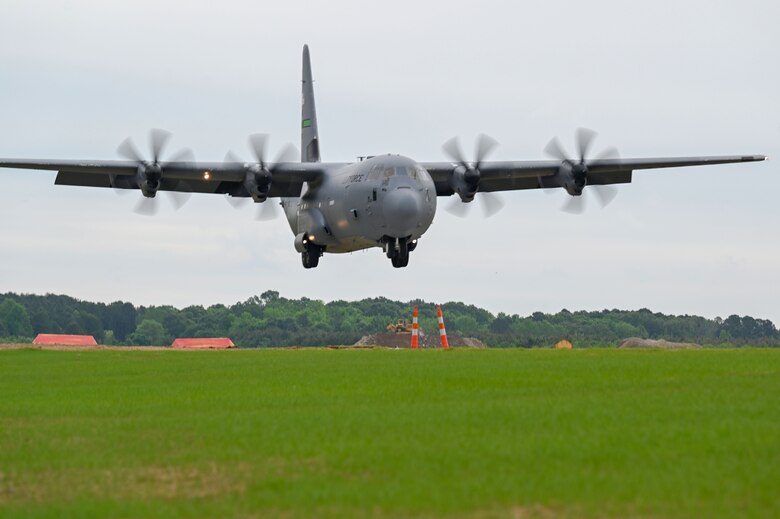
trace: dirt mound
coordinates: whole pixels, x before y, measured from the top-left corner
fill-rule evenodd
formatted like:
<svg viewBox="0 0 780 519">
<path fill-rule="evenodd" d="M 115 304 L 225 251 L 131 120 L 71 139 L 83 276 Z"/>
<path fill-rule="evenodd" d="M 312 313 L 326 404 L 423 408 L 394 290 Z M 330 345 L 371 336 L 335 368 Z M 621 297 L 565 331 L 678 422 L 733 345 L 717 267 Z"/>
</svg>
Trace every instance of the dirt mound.
<svg viewBox="0 0 780 519">
<path fill-rule="evenodd" d="M 624 340 L 618 345 L 618 348 L 650 348 L 673 349 L 699 349 L 703 347 L 695 343 L 685 343 L 671 342 L 664 340 L 655 340 L 632 337 Z"/>
<path fill-rule="evenodd" d="M 375 346 L 391 348 L 410 348 L 411 340 L 411 334 L 381 333 L 362 337 L 354 346 Z M 447 334 L 448 342 L 450 347 L 486 348 L 487 346 L 478 339 L 474 338 L 462 337 L 457 335 Z M 419 344 L 420 348 L 441 348 L 440 340 L 438 335 L 432 336 L 427 335 L 419 337 Z"/>
</svg>

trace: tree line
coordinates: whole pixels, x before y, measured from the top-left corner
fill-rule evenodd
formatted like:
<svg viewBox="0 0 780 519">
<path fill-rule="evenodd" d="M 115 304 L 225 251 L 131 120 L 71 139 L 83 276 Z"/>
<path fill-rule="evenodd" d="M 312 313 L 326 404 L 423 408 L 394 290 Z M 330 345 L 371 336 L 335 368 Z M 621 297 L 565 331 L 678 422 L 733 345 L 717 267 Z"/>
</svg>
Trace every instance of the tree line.
<svg viewBox="0 0 780 519">
<path fill-rule="evenodd" d="M 120 301 L 108 304 L 83 301 L 64 295 L 35 295 L 8 293 L 0 295 L 0 342 L 28 342 L 39 333 L 62 333 L 94 336 L 99 343 L 111 345 L 169 345 L 176 337 L 229 337 L 240 347 L 352 345 L 365 335 L 385 332 L 386 326 L 400 318 L 411 319 L 413 305 L 419 305 L 420 325 L 423 333 L 438 334 L 436 305 L 418 300 L 402 302 L 379 297 L 350 302 L 344 301 L 324 302 L 307 298 L 289 299 L 271 290 L 233 305 L 191 306 L 180 309 L 169 306 L 138 306 Z M 578 346 L 614 346 L 627 336 L 725 346 L 763 346 L 780 347 L 780 333 L 771 321 L 747 316 L 732 315 L 724 319 L 666 315 L 645 309 L 634 311 L 612 310 L 571 312 L 565 309 L 555 314 L 536 312 L 529 316 L 498 314 L 459 301 L 442 304 L 447 333 L 479 338 L 491 347 L 532 347 L 549 346 L 561 339 L 568 339 Z"/>
</svg>

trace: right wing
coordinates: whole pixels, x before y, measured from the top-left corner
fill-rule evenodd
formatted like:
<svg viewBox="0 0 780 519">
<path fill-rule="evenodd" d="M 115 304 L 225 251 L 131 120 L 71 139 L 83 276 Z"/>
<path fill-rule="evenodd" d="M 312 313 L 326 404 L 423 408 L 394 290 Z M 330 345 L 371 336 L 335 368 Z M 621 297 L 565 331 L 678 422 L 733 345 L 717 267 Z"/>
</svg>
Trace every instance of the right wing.
<svg viewBox="0 0 780 519">
<path fill-rule="evenodd" d="M 139 189 L 136 177 L 139 166 L 138 162 L 113 160 L 101 161 L 58 160 L 47 161 L 19 159 L 2 159 L 0 163 L 1 168 L 45 170 L 58 171 L 55 184 L 62 185 L 125 189 Z M 244 187 L 244 180 L 248 169 L 253 163 L 233 162 L 174 162 L 161 163 L 162 173 L 159 190 L 185 192 L 226 194 L 239 197 L 250 196 Z M 274 173 L 268 197 L 295 197 L 301 194 L 303 184 L 308 182 L 317 183 L 325 172 L 326 166 L 319 163 L 300 163 L 285 162 L 266 164 Z"/>
</svg>

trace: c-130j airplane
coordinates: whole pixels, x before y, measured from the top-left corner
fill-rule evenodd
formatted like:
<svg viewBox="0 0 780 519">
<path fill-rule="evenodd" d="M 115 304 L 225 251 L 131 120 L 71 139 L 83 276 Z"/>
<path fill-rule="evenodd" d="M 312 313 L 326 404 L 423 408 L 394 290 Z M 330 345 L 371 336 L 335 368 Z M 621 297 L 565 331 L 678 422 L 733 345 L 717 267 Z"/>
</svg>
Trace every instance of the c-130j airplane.
<svg viewBox="0 0 780 519">
<path fill-rule="evenodd" d="M 603 206 L 616 194 L 611 184 L 631 183 L 633 170 L 759 161 L 768 159 L 762 155 L 636 159 L 617 158 L 614 148 L 594 158 L 586 158 L 596 133 L 583 128 L 577 131 L 577 158 L 569 158 L 555 138 L 544 149 L 554 159 L 539 161 L 485 161 L 497 142 L 482 134 L 477 140 L 475 160 L 466 160 L 456 138 L 444 143 L 443 150 L 451 160 L 446 162 L 419 162 L 407 157 L 392 154 L 364 158 L 356 163 L 328 163 L 321 160 L 309 50 L 303 47 L 301 162 L 286 161 L 283 154 L 274 162 L 266 161 L 266 136 L 258 134 L 249 138 L 256 162 L 243 162 L 229 154 L 224 162 L 195 162 L 188 150 L 165 162 L 160 156 L 171 134 L 160 130 L 151 131 L 152 160 L 143 159 L 128 138 L 117 150 L 127 161 L 51 161 L 0 159 L 0 167 L 58 171 L 54 184 L 139 190 L 144 198 L 136 211 L 153 214 L 155 196 L 160 191 L 172 192 L 180 205 L 190 193 L 214 193 L 226 195 L 230 201 L 251 200 L 266 207 L 269 198 L 278 198 L 295 237 L 294 244 L 306 269 L 316 267 L 323 253 L 344 253 L 380 246 L 395 267 L 407 267 L 410 254 L 431 225 L 437 209 L 437 197 L 457 196 L 456 205 L 465 208 L 479 194 L 490 213 L 501 204 L 491 193 L 508 190 L 562 188 L 573 198 L 566 209 L 572 212 L 582 210 L 581 198 L 586 187 L 595 190 Z"/>
</svg>

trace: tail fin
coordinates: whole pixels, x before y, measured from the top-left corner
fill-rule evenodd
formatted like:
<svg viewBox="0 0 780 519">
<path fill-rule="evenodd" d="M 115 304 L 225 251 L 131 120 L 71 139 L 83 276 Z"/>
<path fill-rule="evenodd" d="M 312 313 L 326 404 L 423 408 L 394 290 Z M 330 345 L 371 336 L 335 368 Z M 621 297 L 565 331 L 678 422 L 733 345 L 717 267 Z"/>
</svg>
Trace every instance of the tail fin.
<svg viewBox="0 0 780 519">
<path fill-rule="evenodd" d="M 308 45 L 304 45 L 303 50 L 302 93 L 302 121 L 301 144 L 301 162 L 320 162 L 319 140 L 314 95 L 310 58 Z"/>
</svg>

